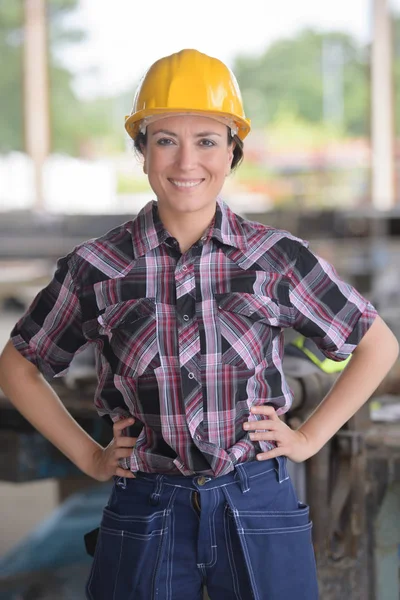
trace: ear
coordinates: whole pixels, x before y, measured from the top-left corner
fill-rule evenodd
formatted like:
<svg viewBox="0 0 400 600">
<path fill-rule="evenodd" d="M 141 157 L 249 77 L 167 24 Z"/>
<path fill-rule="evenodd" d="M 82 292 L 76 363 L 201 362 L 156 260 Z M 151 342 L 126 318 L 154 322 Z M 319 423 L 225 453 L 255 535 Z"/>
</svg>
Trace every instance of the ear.
<svg viewBox="0 0 400 600">
<path fill-rule="evenodd" d="M 231 167 L 234 155 L 234 150 L 236 145 L 234 141 L 229 147 L 228 150 L 228 157 L 226 175 L 227 177 L 231 172 Z"/>
<path fill-rule="evenodd" d="M 143 172 L 147 175 L 148 172 L 147 167 L 146 161 L 147 155 L 147 149 L 145 145 L 141 145 L 141 151 L 143 158 Z"/>
<path fill-rule="evenodd" d="M 228 166 L 227 176 L 231 171 L 232 164 L 233 158 L 233 153 L 236 147 L 236 142 L 232 142 L 232 143 L 229 147 Z"/>
</svg>

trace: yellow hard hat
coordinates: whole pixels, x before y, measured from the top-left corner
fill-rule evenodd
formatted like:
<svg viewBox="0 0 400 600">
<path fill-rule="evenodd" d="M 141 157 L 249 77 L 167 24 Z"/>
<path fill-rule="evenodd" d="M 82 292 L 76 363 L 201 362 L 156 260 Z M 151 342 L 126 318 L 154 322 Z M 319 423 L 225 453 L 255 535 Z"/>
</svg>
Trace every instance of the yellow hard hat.
<svg viewBox="0 0 400 600">
<path fill-rule="evenodd" d="M 186 49 L 160 59 L 151 66 L 140 82 L 134 98 L 133 107 L 130 115 L 125 118 L 125 129 L 134 140 L 140 129 L 141 123 L 144 119 L 160 115 L 193 113 L 216 118 L 233 123 L 237 129 L 237 135 L 242 141 L 250 131 L 250 120 L 245 117 L 241 95 L 237 81 L 234 75 L 223 62 L 193 49 Z"/>
</svg>

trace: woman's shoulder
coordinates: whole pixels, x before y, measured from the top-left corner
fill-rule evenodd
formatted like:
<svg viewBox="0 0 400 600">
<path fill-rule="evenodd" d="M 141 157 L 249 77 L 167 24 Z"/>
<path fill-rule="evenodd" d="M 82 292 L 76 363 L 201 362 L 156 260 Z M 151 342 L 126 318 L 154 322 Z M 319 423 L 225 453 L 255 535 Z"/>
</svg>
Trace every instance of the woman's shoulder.
<svg viewBox="0 0 400 600">
<path fill-rule="evenodd" d="M 252 253 L 257 246 L 261 252 L 275 251 L 273 252 L 286 254 L 288 258 L 292 259 L 296 258 L 301 248 L 308 247 L 308 241 L 296 236 L 289 231 L 284 229 L 276 228 L 270 225 L 240 217 L 242 229 L 246 238 L 247 244 Z"/>
<path fill-rule="evenodd" d="M 134 248 L 132 236 L 132 227 L 133 221 L 127 221 L 110 230 L 98 237 L 86 240 L 75 247 L 67 256 L 68 265 L 72 273 L 81 279 L 85 274 L 94 270 L 99 271 L 110 277 L 120 276 L 131 265 L 134 258 Z"/>
</svg>

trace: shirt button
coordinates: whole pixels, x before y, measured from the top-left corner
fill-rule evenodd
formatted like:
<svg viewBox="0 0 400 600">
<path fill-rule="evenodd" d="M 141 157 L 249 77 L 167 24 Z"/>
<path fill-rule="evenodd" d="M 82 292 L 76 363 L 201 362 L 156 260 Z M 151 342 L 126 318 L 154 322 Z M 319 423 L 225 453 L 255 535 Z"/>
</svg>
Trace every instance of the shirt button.
<svg viewBox="0 0 400 600">
<path fill-rule="evenodd" d="M 188 320 L 189 322 L 189 316 L 185 314 L 184 316 L 183 314 L 183 320 L 187 322 Z"/>
<path fill-rule="evenodd" d="M 205 485 L 206 481 L 207 481 L 205 477 L 203 476 L 199 476 L 197 480 L 197 484 L 201 486 Z"/>
<path fill-rule="evenodd" d="M 194 373 L 193 372 L 189 372 L 188 374 L 188 378 L 191 379 L 195 378 L 194 377 Z"/>
</svg>

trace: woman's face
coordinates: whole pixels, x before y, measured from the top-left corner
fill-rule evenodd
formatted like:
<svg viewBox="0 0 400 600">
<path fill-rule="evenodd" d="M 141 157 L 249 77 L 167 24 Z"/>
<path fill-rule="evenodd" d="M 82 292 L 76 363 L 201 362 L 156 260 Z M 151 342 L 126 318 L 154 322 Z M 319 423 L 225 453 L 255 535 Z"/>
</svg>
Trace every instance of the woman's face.
<svg viewBox="0 0 400 600">
<path fill-rule="evenodd" d="M 143 150 L 144 160 L 144 170 L 148 176 L 150 184 L 157 197 L 160 209 L 176 214 L 191 213 L 202 211 L 208 213 L 215 208 L 215 202 L 230 168 L 233 157 L 234 144 L 228 145 L 228 134 L 227 126 L 211 118 L 193 115 L 177 115 L 163 118 L 147 125 L 147 142 Z"/>
</svg>

